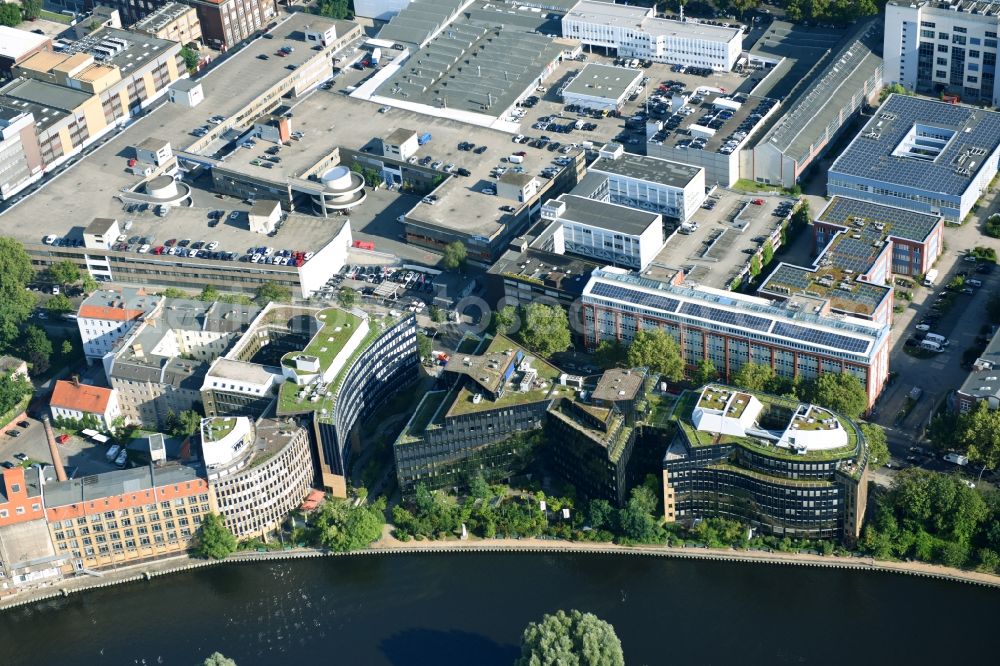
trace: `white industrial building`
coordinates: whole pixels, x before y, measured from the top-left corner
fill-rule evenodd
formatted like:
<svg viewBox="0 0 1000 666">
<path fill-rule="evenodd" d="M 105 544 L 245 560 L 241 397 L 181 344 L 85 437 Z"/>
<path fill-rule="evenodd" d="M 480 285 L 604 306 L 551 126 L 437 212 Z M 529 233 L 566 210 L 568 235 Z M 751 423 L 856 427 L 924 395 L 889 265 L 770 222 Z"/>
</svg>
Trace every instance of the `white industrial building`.
<svg viewBox="0 0 1000 666">
<path fill-rule="evenodd" d="M 389 20 L 410 4 L 410 0 L 355 0 L 354 5 L 354 12 L 356 16 L 383 21 Z"/>
<path fill-rule="evenodd" d="M 553 249 L 557 254 L 569 253 L 578 255 L 611 265 L 638 270 L 642 270 L 650 264 L 662 248 L 665 242 L 662 218 L 658 213 L 644 211 L 578 196 L 565 194 L 544 204 L 540 212 L 543 219 L 557 222 L 559 226 L 553 235 Z"/>
<path fill-rule="evenodd" d="M 618 55 L 663 62 L 710 68 L 714 70 L 730 71 L 741 54 L 743 33 L 740 27 L 728 28 L 703 24 L 692 21 L 685 22 L 655 17 L 655 9 L 593 0 L 581 0 L 562 18 L 562 36 L 579 40 L 587 45 L 615 49 Z"/>
<path fill-rule="evenodd" d="M 886 83 L 898 83 L 911 90 L 936 94 L 942 91 L 957 95 L 965 102 L 983 102 L 996 106 L 1000 105 L 1000 90 L 997 86 L 996 69 L 1000 23 L 1000 3 L 965 0 L 941 0 L 926 2 L 888 3 L 885 8 L 884 51 L 884 76 Z"/>
<path fill-rule="evenodd" d="M 1000 157 L 1000 113 L 911 96 L 891 95 L 829 169 L 827 191 L 828 196 L 838 195 L 941 216 L 952 223 L 963 220 L 997 174 Z"/>
<path fill-rule="evenodd" d="M 590 172 L 607 177 L 607 184 L 593 198 L 633 208 L 656 212 L 682 222 L 686 221 L 699 209 L 705 198 L 705 170 L 702 168 L 656 158 L 627 153 L 619 143 L 609 143 L 600 150 L 598 159 L 588 168 Z"/>
<path fill-rule="evenodd" d="M 575 104 L 585 108 L 610 111 L 621 109 L 627 96 L 640 87 L 642 76 L 641 70 L 592 63 L 585 66 L 582 71 L 561 90 L 564 104 Z"/>
</svg>

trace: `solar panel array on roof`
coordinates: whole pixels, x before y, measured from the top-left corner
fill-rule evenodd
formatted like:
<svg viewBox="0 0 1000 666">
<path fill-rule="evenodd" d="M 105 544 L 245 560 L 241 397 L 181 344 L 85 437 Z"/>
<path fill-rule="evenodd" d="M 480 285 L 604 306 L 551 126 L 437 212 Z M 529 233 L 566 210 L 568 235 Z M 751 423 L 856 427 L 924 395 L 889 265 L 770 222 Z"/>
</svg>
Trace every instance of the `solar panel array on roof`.
<svg viewBox="0 0 1000 666">
<path fill-rule="evenodd" d="M 894 94 L 890 96 L 829 170 L 831 181 L 841 174 L 848 177 L 869 179 L 930 192 L 959 196 L 969 187 L 973 179 L 1000 144 L 1000 113 L 920 98 Z M 917 125 L 951 134 L 941 150 L 922 156 L 916 151 L 897 152 L 898 147 Z"/>
<path fill-rule="evenodd" d="M 892 206 L 888 206 L 847 197 L 835 196 L 820 215 L 818 221 L 848 226 L 856 226 L 855 222 L 863 221 L 868 225 L 884 225 L 884 235 L 919 242 L 924 241 L 940 223 L 940 216 L 919 213 Z"/>
<path fill-rule="evenodd" d="M 640 291 L 601 282 L 597 282 L 590 291 L 592 295 L 610 298 L 650 308 L 672 313 L 676 310 L 679 300 L 667 297 L 650 294 Z"/>
<path fill-rule="evenodd" d="M 683 314 L 732 326 L 749 328 L 761 332 L 768 332 L 773 320 L 744 313 L 720 309 L 689 302 L 684 302 L 679 310 Z"/>
<path fill-rule="evenodd" d="M 779 321 L 775 323 L 772 333 L 793 340 L 797 340 L 802 342 L 821 345 L 854 353 L 863 353 L 868 350 L 869 341 L 861 339 Z"/>
</svg>

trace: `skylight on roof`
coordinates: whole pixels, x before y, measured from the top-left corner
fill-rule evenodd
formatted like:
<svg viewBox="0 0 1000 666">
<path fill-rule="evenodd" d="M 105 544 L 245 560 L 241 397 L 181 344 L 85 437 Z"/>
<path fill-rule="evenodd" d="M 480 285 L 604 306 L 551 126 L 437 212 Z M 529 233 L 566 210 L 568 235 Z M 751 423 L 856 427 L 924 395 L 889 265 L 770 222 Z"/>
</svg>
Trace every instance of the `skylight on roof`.
<svg viewBox="0 0 1000 666">
<path fill-rule="evenodd" d="M 956 134 L 954 130 L 915 123 L 894 150 L 892 155 L 898 157 L 905 157 L 925 161 L 934 161 L 947 147 Z"/>
</svg>

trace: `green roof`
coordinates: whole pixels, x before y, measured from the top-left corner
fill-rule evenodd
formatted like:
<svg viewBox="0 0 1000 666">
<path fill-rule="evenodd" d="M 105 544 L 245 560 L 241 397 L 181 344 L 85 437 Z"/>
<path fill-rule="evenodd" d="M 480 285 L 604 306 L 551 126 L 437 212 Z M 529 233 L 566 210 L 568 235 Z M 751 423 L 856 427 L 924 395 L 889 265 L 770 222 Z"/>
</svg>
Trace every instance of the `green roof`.
<svg viewBox="0 0 1000 666">
<path fill-rule="evenodd" d="M 411 443 L 419 440 L 422 434 L 431 423 L 432 419 L 448 395 L 448 391 L 435 391 L 425 394 L 407 427 L 399 436 L 399 443 Z"/>
<path fill-rule="evenodd" d="M 225 438 L 235 427 L 237 421 L 236 417 L 214 417 L 211 421 L 207 428 L 202 427 L 202 434 L 208 437 L 208 441 L 218 441 Z"/>
<path fill-rule="evenodd" d="M 326 370 L 364 319 L 337 308 L 329 308 L 320 312 L 315 316 L 322 326 L 304 350 L 289 352 L 282 359 L 282 364 L 294 368 L 294 357 L 303 354 L 318 357 L 321 368 Z"/>
<path fill-rule="evenodd" d="M 534 388 L 523 393 L 507 386 L 503 394 L 497 401 L 484 397 L 477 403 L 473 402 L 476 391 L 471 391 L 463 381 L 448 412 L 448 417 L 495 409 L 507 406 L 540 402 L 548 398 L 561 373 L 557 368 L 505 336 L 496 335 L 485 350 L 477 353 L 482 354 L 501 352 L 507 349 L 519 350 L 532 359 L 532 368 L 537 371 L 538 380 L 545 382 L 545 388 Z"/>
</svg>

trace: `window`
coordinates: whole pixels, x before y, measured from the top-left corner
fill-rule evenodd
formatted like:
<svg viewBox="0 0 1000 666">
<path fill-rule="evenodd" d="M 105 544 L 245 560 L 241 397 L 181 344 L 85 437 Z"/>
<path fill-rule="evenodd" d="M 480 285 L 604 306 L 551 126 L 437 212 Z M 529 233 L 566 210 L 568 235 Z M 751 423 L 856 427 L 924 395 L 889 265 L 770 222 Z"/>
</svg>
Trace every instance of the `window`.
<svg viewBox="0 0 1000 666">
<path fill-rule="evenodd" d="M 937 47 L 937 51 L 941 53 L 947 53 L 949 52 L 949 48 L 947 45 L 939 44 Z"/>
</svg>

